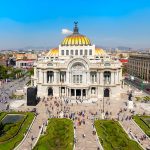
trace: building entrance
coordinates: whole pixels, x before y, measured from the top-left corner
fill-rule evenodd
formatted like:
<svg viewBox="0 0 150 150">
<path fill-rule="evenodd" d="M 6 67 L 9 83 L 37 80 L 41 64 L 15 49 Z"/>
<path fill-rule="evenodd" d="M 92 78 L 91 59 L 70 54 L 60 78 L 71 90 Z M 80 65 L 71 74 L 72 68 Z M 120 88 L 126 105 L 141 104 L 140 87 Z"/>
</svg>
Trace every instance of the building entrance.
<svg viewBox="0 0 150 150">
<path fill-rule="evenodd" d="M 110 92 L 108 88 L 104 90 L 104 97 L 109 97 L 110 96 Z"/>
<path fill-rule="evenodd" d="M 81 89 L 77 89 L 76 92 L 76 96 L 81 96 Z"/>
<path fill-rule="evenodd" d="M 86 96 L 86 91 L 87 90 L 83 89 L 83 96 Z"/>
<path fill-rule="evenodd" d="M 75 92 L 74 89 L 71 89 L 71 96 L 75 96 Z"/>
<path fill-rule="evenodd" d="M 48 96 L 53 96 L 53 90 L 54 89 L 50 88 L 48 90 Z"/>
</svg>

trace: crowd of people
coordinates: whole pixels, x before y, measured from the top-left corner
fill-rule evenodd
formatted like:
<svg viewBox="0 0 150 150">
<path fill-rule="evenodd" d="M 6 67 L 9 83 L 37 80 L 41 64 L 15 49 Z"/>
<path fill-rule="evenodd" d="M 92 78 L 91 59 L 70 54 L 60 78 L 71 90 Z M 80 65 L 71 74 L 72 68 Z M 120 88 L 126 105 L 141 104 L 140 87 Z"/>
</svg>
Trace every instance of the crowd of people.
<svg viewBox="0 0 150 150">
<path fill-rule="evenodd" d="M 85 126 L 87 120 L 91 120 L 93 121 L 92 119 L 98 114 L 96 110 L 81 110 L 75 109 L 77 106 L 75 102 L 75 104 L 71 103 L 71 100 L 67 98 L 55 97 L 49 96 L 51 97 L 43 97 L 45 98 L 41 99 L 42 103 L 44 103 L 46 110 L 47 115 L 49 115 L 49 118 L 68 118 L 72 120 L 73 120 L 74 124 L 74 130 L 76 131 L 77 128 L 83 126 Z M 95 132 L 94 128 L 94 124 L 92 122 L 92 129 L 93 129 L 91 134 L 94 136 L 96 135 Z M 86 139 L 86 134 L 82 132 L 80 136 L 85 139 Z M 74 142 L 77 143 L 78 141 L 78 137 L 75 136 Z"/>
</svg>

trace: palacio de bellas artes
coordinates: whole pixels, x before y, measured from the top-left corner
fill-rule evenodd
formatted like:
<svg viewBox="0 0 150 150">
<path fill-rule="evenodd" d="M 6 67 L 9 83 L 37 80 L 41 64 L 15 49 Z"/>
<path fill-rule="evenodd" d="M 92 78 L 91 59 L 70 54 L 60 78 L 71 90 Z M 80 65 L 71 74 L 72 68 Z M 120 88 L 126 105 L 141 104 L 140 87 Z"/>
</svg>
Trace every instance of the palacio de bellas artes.
<svg viewBox="0 0 150 150">
<path fill-rule="evenodd" d="M 37 97 L 46 97 L 50 96 L 59 97 L 66 97 L 72 100 L 79 99 L 84 101 L 92 99 L 96 101 L 101 98 L 105 97 L 114 98 L 119 97 L 122 91 L 123 86 L 122 79 L 122 65 L 120 61 L 112 58 L 111 55 L 107 54 L 106 51 L 101 48 L 97 47 L 91 41 L 88 37 L 79 33 L 78 22 L 74 22 L 73 32 L 70 36 L 65 37 L 58 47 L 52 49 L 43 57 L 37 61 L 34 65 L 34 76 L 31 77 L 31 86 L 36 87 L 37 89 Z"/>
</svg>

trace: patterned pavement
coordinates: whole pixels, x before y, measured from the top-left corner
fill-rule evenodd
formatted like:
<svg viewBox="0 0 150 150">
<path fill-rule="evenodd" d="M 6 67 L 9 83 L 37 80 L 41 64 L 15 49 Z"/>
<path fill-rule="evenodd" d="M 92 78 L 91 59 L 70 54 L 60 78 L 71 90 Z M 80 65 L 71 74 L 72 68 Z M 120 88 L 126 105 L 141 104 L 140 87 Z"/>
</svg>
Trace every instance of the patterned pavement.
<svg viewBox="0 0 150 150">
<path fill-rule="evenodd" d="M 99 146 L 96 135 L 92 135 L 93 129 L 93 119 L 94 117 L 99 118 L 101 118 L 101 114 L 103 106 L 103 100 L 101 99 L 96 102 L 96 103 L 87 104 L 81 103 L 83 104 L 70 104 L 72 103 L 67 104 L 63 103 L 61 108 L 61 102 L 59 98 L 47 98 L 49 99 L 42 100 L 36 107 L 39 114 L 36 119 L 27 138 L 23 143 L 19 149 L 20 150 L 30 150 L 31 148 L 31 142 L 33 146 L 39 133 L 39 126 L 43 126 L 41 125 L 47 120 L 48 116 L 60 117 L 59 116 L 60 110 L 64 111 L 66 116 L 69 117 L 70 114 L 73 113 L 75 114 L 74 125 L 76 127 L 75 132 L 76 142 L 75 146 L 75 150 L 96 150 Z M 150 141 L 147 137 L 147 139 L 142 141 L 141 140 L 139 141 L 139 138 L 144 135 L 143 134 L 139 128 L 131 121 L 133 120 L 125 120 L 126 117 L 131 115 L 131 113 L 128 109 L 128 107 L 126 104 L 128 100 L 127 94 L 122 94 L 122 96 L 115 99 L 114 98 L 108 99 L 104 98 L 104 106 L 105 114 L 107 111 L 107 118 L 114 119 L 118 119 L 118 112 L 119 114 L 119 120 L 124 128 L 125 129 L 126 129 L 129 135 L 133 132 L 133 135 L 137 137 L 137 139 L 145 149 L 146 149 L 146 147 L 150 146 Z M 142 114 L 144 110 L 139 107 L 134 107 L 135 113 Z M 32 109 L 32 107 L 25 107 L 19 109 L 23 110 Z M 84 120 L 85 124 L 81 123 L 81 125 L 78 125 L 78 122 Z M 78 114 L 82 113 L 80 112 L 84 112 L 84 117 Z M 31 139 L 32 135 L 34 138 L 33 142 Z M 85 137 L 83 139 L 83 135 L 84 133 Z M 148 111 L 145 113 L 150 114 Z M 123 110 L 126 109 L 126 111 Z"/>
</svg>

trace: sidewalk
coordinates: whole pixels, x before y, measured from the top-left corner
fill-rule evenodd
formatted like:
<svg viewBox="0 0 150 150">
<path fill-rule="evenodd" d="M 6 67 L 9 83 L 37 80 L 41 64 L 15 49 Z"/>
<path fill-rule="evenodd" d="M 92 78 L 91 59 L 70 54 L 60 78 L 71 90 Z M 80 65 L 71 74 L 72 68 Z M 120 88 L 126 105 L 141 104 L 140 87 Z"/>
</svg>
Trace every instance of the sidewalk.
<svg viewBox="0 0 150 150">
<path fill-rule="evenodd" d="M 38 104 L 41 108 L 39 111 L 41 112 L 38 112 L 39 114 L 36 118 L 31 129 L 29 133 L 24 141 L 17 150 L 31 150 L 36 141 L 40 131 L 39 126 L 42 126 L 43 123 L 45 123 L 47 118 L 44 116 L 43 107 L 44 107 L 42 103 L 41 102 Z M 33 140 L 32 138 L 33 136 Z"/>
</svg>

